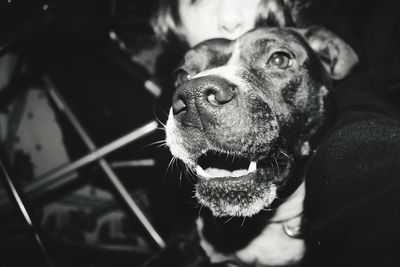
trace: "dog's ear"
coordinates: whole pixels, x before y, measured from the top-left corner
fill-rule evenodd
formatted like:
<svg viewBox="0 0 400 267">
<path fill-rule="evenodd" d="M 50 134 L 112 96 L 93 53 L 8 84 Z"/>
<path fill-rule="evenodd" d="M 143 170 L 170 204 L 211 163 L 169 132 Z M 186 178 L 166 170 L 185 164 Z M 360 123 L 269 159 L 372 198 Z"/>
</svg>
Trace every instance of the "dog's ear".
<svg viewBox="0 0 400 267">
<path fill-rule="evenodd" d="M 306 39 L 313 50 L 317 53 L 321 60 L 324 66 L 332 78 L 338 80 L 344 78 L 352 69 L 358 62 L 358 57 L 354 50 L 351 47 L 335 34 L 322 27 L 314 26 L 300 31 Z"/>
</svg>

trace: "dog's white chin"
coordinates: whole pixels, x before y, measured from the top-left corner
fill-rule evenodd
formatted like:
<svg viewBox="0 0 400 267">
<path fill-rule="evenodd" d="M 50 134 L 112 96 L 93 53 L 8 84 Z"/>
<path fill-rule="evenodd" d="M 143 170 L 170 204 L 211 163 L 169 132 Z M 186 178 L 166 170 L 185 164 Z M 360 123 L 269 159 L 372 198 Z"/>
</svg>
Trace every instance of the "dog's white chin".
<svg viewBox="0 0 400 267">
<path fill-rule="evenodd" d="M 271 184 L 269 188 L 265 192 L 262 196 L 252 198 L 250 202 L 232 203 L 232 202 L 222 198 L 213 200 L 203 198 L 196 189 L 196 197 L 201 205 L 209 208 L 212 212 L 214 216 L 219 217 L 223 217 L 227 216 L 232 217 L 250 217 L 258 213 L 263 209 L 267 209 L 276 198 L 277 196 L 276 192 L 277 188 L 275 185 Z"/>
</svg>

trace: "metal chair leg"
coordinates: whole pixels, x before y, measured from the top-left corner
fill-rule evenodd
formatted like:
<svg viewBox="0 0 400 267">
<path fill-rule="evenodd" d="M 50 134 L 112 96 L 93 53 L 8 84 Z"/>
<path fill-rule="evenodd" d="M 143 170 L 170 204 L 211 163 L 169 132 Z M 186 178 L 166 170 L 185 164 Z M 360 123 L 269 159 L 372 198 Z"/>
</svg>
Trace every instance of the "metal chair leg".
<svg viewBox="0 0 400 267">
<path fill-rule="evenodd" d="M 16 204 L 24 220 L 36 243 L 42 254 L 47 266 L 52 267 L 54 266 L 41 239 L 39 234 L 32 220 L 28 210 L 21 197 L 21 195 L 18 191 L 13 181 L 9 175 L 7 170 L 2 161 L 0 159 L 0 167 L 1 173 L 0 175 L 4 185 L 9 194 L 11 198 Z"/>
<path fill-rule="evenodd" d="M 50 96 L 54 101 L 58 107 L 65 115 L 69 120 L 72 125 L 83 140 L 87 147 L 92 153 L 76 162 L 77 165 L 92 158 L 97 160 L 100 166 L 115 189 L 118 194 L 123 200 L 128 207 L 130 212 L 136 217 L 156 244 L 161 248 L 165 247 L 165 242 L 146 217 L 134 200 L 130 195 L 108 163 L 103 157 L 108 152 L 112 150 L 115 143 L 111 143 L 111 145 L 103 147 L 102 150 L 98 150 L 96 146 L 84 129 L 72 111 L 59 93 L 49 77 L 45 77 Z M 141 133 L 155 130 L 158 126 L 157 122 L 154 121 L 137 130 L 137 131 Z M 118 145 L 122 143 L 128 140 L 122 140 Z"/>
</svg>

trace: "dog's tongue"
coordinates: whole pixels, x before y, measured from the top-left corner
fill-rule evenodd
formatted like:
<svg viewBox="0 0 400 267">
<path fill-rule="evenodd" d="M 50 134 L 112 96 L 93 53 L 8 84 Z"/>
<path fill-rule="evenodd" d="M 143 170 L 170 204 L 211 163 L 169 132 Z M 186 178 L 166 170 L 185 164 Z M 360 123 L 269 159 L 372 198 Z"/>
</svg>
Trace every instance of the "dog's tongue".
<svg viewBox="0 0 400 267">
<path fill-rule="evenodd" d="M 229 170 L 211 167 L 208 168 L 204 170 L 199 166 L 196 167 L 196 173 L 201 176 L 208 179 L 210 178 L 231 177 L 240 177 L 248 174 L 255 171 L 257 167 L 255 162 L 251 162 L 248 169 Z"/>
<path fill-rule="evenodd" d="M 205 171 L 205 172 L 208 176 L 209 177 L 215 178 L 220 177 L 239 177 L 247 174 L 248 173 L 246 169 L 231 171 L 223 169 L 213 168 L 207 168 Z"/>
</svg>

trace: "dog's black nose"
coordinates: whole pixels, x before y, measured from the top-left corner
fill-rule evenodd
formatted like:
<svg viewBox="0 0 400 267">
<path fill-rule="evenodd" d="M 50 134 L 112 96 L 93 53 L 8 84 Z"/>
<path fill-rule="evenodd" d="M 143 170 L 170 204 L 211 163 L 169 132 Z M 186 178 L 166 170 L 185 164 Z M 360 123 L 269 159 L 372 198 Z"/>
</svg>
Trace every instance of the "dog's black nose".
<svg viewBox="0 0 400 267">
<path fill-rule="evenodd" d="M 204 76 L 186 82 L 178 88 L 174 95 L 172 106 L 174 114 L 177 114 L 187 110 L 190 112 L 193 108 L 199 108 L 204 111 L 211 111 L 222 107 L 233 100 L 236 95 L 237 87 L 223 78 L 216 76 Z"/>
</svg>

